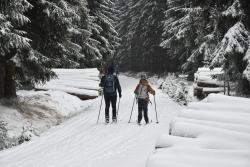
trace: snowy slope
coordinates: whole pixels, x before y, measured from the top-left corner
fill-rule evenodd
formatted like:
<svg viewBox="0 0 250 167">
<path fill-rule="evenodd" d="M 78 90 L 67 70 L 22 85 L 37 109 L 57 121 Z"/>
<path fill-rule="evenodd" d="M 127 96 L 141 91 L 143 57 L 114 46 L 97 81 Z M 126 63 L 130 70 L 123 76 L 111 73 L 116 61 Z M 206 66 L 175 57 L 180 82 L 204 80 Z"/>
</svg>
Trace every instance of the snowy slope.
<svg viewBox="0 0 250 167">
<path fill-rule="evenodd" d="M 120 80 L 123 90 L 123 96 L 120 103 L 119 120 L 117 124 L 104 125 L 104 105 L 102 108 L 102 112 L 99 125 L 96 124 L 99 106 L 101 98 L 94 102 L 90 107 L 86 109 L 79 115 L 58 126 L 51 129 L 45 133 L 40 137 L 16 147 L 6 150 L 0 152 L 0 166 L 7 167 L 92 167 L 145 167 L 148 156 L 153 153 L 156 140 L 159 134 L 168 131 L 170 122 L 180 109 L 178 105 L 169 100 L 166 96 L 159 91 L 157 91 L 156 99 L 158 108 L 160 124 L 155 124 L 155 117 L 154 106 L 149 105 L 149 117 L 154 121 L 149 125 L 145 125 L 139 126 L 135 123 L 137 115 L 137 110 L 135 106 L 131 124 L 128 124 L 128 122 L 133 100 L 133 92 L 138 80 L 123 76 L 121 76 Z"/>
<path fill-rule="evenodd" d="M 163 167 L 167 166 L 176 167 L 187 167 L 191 166 L 208 167 L 250 167 L 250 122 L 249 124 L 250 117 L 250 99 L 226 96 L 218 94 L 210 94 L 204 102 L 196 103 L 191 103 L 188 108 L 182 110 L 176 119 L 172 122 L 170 134 L 161 135 L 157 141 L 156 146 L 157 149 L 154 155 L 151 156 L 148 161 L 147 167 Z"/>
<path fill-rule="evenodd" d="M 13 145 L 17 145 L 21 141 L 23 137 L 29 139 L 30 137 L 35 135 L 38 136 L 43 132 L 51 127 L 51 126 L 59 124 L 65 120 L 77 114 L 90 105 L 95 101 L 93 100 L 81 101 L 80 99 L 74 96 L 68 94 L 64 92 L 56 91 L 18 91 L 17 105 L 11 108 L 2 106 L 0 104 L 0 121 L 6 122 L 5 128 L 6 126 L 7 132 L 6 139 L 3 141 L 0 140 L 0 145 L 7 142 L 9 144 L 4 144 L 4 147 L 0 147 L 0 149 L 4 148 L 8 148 Z"/>
</svg>

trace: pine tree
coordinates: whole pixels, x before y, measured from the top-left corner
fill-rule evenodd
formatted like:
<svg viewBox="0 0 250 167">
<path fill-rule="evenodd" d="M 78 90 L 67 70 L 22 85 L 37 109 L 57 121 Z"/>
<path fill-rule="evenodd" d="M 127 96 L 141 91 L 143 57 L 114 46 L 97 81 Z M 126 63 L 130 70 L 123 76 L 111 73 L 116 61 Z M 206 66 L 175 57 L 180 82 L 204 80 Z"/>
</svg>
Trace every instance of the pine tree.
<svg viewBox="0 0 250 167">
<path fill-rule="evenodd" d="M 192 75 L 200 66 L 208 66 L 212 67 L 219 66 L 223 66 L 226 73 L 233 80 L 241 78 L 240 81 L 242 81 L 243 71 L 245 76 L 247 76 L 248 66 L 248 58 L 245 54 L 249 46 L 249 33 L 247 29 L 249 26 L 249 8 L 248 10 L 246 0 L 228 0 L 216 1 L 210 0 L 206 1 L 198 0 L 185 1 L 175 0 L 168 0 L 168 9 L 166 13 L 163 36 L 164 40 L 161 44 L 162 47 L 170 49 L 167 51 L 170 52 L 174 59 L 180 60 L 181 70 L 188 72 Z M 243 8 L 242 3 L 247 6 Z"/>
<path fill-rule="evenodd" d="M 114 0 L 100 0 L 96 1 L 84 0 L 16 0 L 10 1 L 4 0 L 0 2 L 0 37 L 1 41 L 0 46 L 0 98 L 5 97 L 11 97 L 16 95 L 16 82 L 18 86 L 29 85 L 33 85 L 38 82 L 45 82 L 56 76 L 50 69 L 56 67 L 63 68 L 96 67 L 104 61 L 109 61 L 114 58 L 114 54 L 120 40 L 114 26 L 117 19 L 116 16 L 117 11 L 114 8 Z"/>
<path fill-rule="evenodd" d="M 213 54 L 214 57 L 211 65 L 214 66 L 222 66 L 226 74 L 229 76 L 230 80 L 239 82 L 238 83 L 238 88 L 241 93 L 245 90 L 244 85 L 246 82 L 243 77 L 245 76 L 248 80 L 249 65 L 250 67 L 249 60 L 248 52 L 250 41 L 250 35 L 249 31 L 247 31 L 243 23 L 241 22 L 237 22 L 234 26 L 230 28 L 216 48 L 215 52 Z M 246 93 L 248 92 L 243 92 Z"/>
<path fill-rule="evenodd" d="M 134 32 L 132 30 L 131 25 L 134 25 L 131 23 L 133 23 L 137 22 L 135 21 L 136 17 L 134 17 L 134 14 L 132 8 L 135 4 L 134 0 L 130 0 L 126 1 L 125 0 L 121 0 L 116 2 L 116 7 L 119 12 L 119 18 L 118 23 L 116 27 L 118 29 L 119 35 L 121 39 L 121 44 L 118 48 L 116 60 L 121 66 L 124 66 L 130 70 L 132 70 L 133 64 L 132 59 L 133 57 L 131 53 L 130 55 L 131 44 L 130 42 L 132 37 L 133 37 Z"/>
<path fill-rule="evenodd" d="M 248 77 L 249 63 L 248 51 L 250 42 L 250 33 L 247 29 L 244 23 L 248 23 L 247 22 L 249 16 L 245 15 L 245 12 L 240 1 L 236 0 L 229 4 L 226 10 L 221 13 L 226 19 L 234 21 L 228 21 L 229 25 L 231 25 L 221 40 L 216 47 L 214 52 L 211 57 L 213 58 L 211 66 L 222 66 L 224 70 L 226 75 L 228 76 L 231 81 L 236 81 L 237 83 L 238 92 L 246 94 L 250 94 L 250 80 L 247 81 Z"/>
<path fill-rule="evenodd" d="M 113 1 L 107 0 L 98 0 L 96 1 L 88 0 L 88 6 L 90 10 L 90 16 L 91 20 L 90 29 L 92 33 L 91 37 L 90 37 L 97 49 L 96 48 L 96 53 L 94 57 L 90 56 L 86 57 L 87 62 L 87 66 L 93 66 L 97 65 L 99 66 L 104 62 L 112 61 L 113 59 L 115 50 L 119 44 L 119 40 L 117 31 L 116 31 L 114 26 L 115 24 L 115 10 L 110 8 L 113 6 Z"/>
<path fill-rule="evenodd" d="M 158 62 L 168 61 L 169 60 L 164 51 L 159 45 L 161 39 L 161 35 L 163 27 L 161 22 L 164 16 L 164 11 L 166 7 L 164 0 L 158 0 L 148 1 L 150 0 L 142 1 L 144 0 L 134 1 L 132 0 L 127 2 L 121 1 L 118 5 L 120 8 L 121 14 L 121 21 L 118 25 L 119 32 L 122 39 L 121 45 L 118 51 L 119 56 L 119 60 L 124 68 L 136 71 L 143 71 L 162 72 L 170 67 Z"/>
<path fill-rule="evenodd" d="M 245 60 L 247 64 L 245 69 L 243 73 L 244 77 L 249 81 L 250 81 L 250 46 L 249 44 L 248 49 L 245 55 L 244 60 L 244 62 Z"/>
<path fill-rule="evenodd" d="M 207 26 L 209 22 L 209 16 L 206 14 L 209 12 L 212 5 L 207 1 L 192 1 L 183 0 L 185 1 L 175 0 L 168 0 L 168 8 L 165 13 L 164 27 L 164 31 L 163 35 L 164 39 L 161 44 L 162 47 L 168 49 L 169 53 L 172 57 L 180 62 L 178 68 L 183 71 L 190 72 L 191 75 L 199 66 L 204 64 L 202 54 L 209 54 L 209 50 L 204 51 L 204 49 L 208 47 L 209 42 L 206 42 L 206 39 L 212 40 L 212 36 L 208 34 L 211 30 L 211 28 Z"/>
<path fill-rule="evenodd" d="M 16 86 L 14 76 L 15 78 L 15 62 L 19 63 L 18 62 L 18 58 L 22 58 L 22 54 L 18 54 L 24 49 L 30 49 L 30 40 L 25 37 L 26 32 L 19 29 L 22 26 L 26 24 L 30 21 L 24 14 L 27 10 L 31 8 L 32 6 L 28 1 L 24 0 L 11 0 L 13 1 L 5 0 L 0 1 L 0 42 L 1 40 L 0 47 L 0 98 L 7 97 L 12 97 L 16 96 Z"/>
<path fill-rule="evenodd" d="M 67 1 L 63 0 L 57 1 L 49 0 L 45 1 L 45 0 L 34 1 L 30 0 L 30 2 L 34 7 L 30 12 L 29 10 L 28 15 L 31 20 L 31 24 L 27 28 L 31 31 L 30 36 L 34 41 L 32 46 L 41 53 L 50 59 L 50 66 L 57 67 L 75 67 L 79 66 L 78 58 L 84 56 L 81 52 L 82 47 L 74 41 L 74 37 L 82 35 L 84 30 L 80 29 L 77 25 L 81 20 L 80 15 L 76 11 L 76 6 L 82 5 L 83 1 Z"/>
<path fill-rule="evenodd" d="M 57 4 L 51 1 L 32 1 L 30 0 L 30 4 L 34 7 L 25 13 L 28 18 L 29 16 L 30 22 L 24 25 L 23 29 L 28 32 L 27 37 L 32 40 L 30 49 L 23 49 L 21 53 L 16 54 L 16 82 L 18 82 L 18 86 L 32 86 L 36 83 L 41 82 L 45 82 L 55 76 L 55 75 L 51 70 L 52 67 L 75 67 L 79 64 L 77 62 L 80 56 L 84 56 L 80 53 L 81 47 L 77 44 L 72 41 L 75 34 L 79 35 L 80 30 L 74 25 L 81 19 L 75 12 L 74 5 L 80 5 L 72 1 L 71 4 L 64 1 L 57 1 L 56 0 Z"/>
</svg>

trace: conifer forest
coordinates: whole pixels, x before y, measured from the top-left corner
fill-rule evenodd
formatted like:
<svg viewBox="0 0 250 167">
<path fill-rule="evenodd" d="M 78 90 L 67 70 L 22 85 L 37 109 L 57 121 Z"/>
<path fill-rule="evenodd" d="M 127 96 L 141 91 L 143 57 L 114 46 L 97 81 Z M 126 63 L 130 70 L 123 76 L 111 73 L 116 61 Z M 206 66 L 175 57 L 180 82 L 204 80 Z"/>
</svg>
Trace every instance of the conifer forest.
<svg viewBox="0 0 250 167">
<path fill-rule="evenodd" d="M 250 22 L 250 0 L 0 0 L 0 167 L 198 167 L 250 167 Z"/>
<path fill-rule="evenodd" d="M 210 68 L 221 67 L 223 68 L 229 80 L 237 82 L 240 92 L 250 93 L 250 5 L 249 0 L 0 0 L 0 98 L 16 97 L 16 90 L 24 86 L 31 86 L 37 83 L 43 83 L 57 76 L 50 70 L 54 68 L 102 68 L 108 64 L 118 64 L 120 71 L 132 71 L 136 72 L 145 71 L 159 74 L 173 72 L 192 75 L 199 67 L 206 66 Z"/>
</svg>

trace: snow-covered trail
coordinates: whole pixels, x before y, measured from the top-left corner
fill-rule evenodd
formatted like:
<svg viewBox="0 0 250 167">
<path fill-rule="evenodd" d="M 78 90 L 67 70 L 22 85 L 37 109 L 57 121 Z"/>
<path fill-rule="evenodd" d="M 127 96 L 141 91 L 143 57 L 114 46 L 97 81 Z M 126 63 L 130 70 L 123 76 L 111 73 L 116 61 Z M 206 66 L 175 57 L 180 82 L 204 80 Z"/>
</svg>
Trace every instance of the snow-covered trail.
<svg viewBox="0 0 250 167">
<path fill-rule="evenodd" d="M 3 167 L 118 167 L 144 167 L 148 156 L 153 152 L 156 139 L 160 133 L 167 133 L 169 128 L 169 122 L 177 114 L 180 109 L 180 107 L 167 98 L 167 96 L 158 91 L 156 97 L 158 113 L 160 124 L 155 124 L 155 116 L 154 105 L 149 105 L 149 117 L 154 121 L 149 125 L 138 126 L 135 122 L 137 118 L 137 106 L 135 106 L 132 118 L 132 123 L 128 124 L 128 121 L 134 97 L 133 92 L 138 80 L 124 76 L 119 76 L 123 91 L 123 96 L 120 103 L 119 118 L 118 123 L 106 125 L 104 123 L 104 103 L 103 105 L 99 123 L 97 126 L 96 122 L 101 98 L 96 99 L 94 104 L 79 115 L 65 122 L 58 126 L 52 128 L 41 136 L 19 146 L 0 152 L 0 166 Z"/>
</svg>

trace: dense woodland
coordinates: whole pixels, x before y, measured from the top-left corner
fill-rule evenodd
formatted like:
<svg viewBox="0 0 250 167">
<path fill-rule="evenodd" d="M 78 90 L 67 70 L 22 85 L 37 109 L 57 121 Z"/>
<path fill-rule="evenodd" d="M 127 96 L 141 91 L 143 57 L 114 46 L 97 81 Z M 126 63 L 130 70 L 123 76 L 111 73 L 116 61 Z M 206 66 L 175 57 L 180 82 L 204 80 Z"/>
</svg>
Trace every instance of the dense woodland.
<svg viewBox="0 0 250 167">
<path fill-rule="evenodd" d="M 114 27 L 115 22 L 116 10 L 114 10 L 114 3 L 108 0 L 18 0 L 1 0 L 0 3 L 0 90 L 0 97 L 8 97 L 15 96 L 16 87 L 26 84 L 33 84 L 39 82 L 44 82 L 55 76 L 50 68 L 77 68 L 96 67 L 101 66 L 101 63 L 108 61 L 113 58 L 116 49 L 119 43 L 119 39 L 118 34 Z"/>
<path fill-rule="evenodd" d="M 217 67 L 224 67 L 227 78 L 233 81 L 237 81 L 241 92 L 245 93 L 249 92 L 250 70 L 250 4 L 248 0 L 132 0 L 5 0 L 0 0 L 0 98 L 16 96 L 16 89 L 24 85 L 33 85 L 38 82 L 45 82 L 55 76 L 50 68 L 77 68 L 96 67 L 101 68 L 107 64 L 114 63 L 118 64 L 121 70 L 140 71 L 145 71 L 157 73 L 170 72 L 186 73 L 192 75 L 198 67 L 205 66 L 212 68 Z"/>
</svg>

